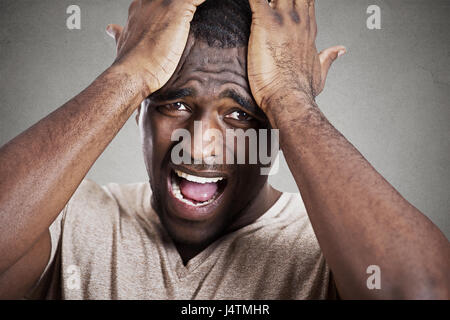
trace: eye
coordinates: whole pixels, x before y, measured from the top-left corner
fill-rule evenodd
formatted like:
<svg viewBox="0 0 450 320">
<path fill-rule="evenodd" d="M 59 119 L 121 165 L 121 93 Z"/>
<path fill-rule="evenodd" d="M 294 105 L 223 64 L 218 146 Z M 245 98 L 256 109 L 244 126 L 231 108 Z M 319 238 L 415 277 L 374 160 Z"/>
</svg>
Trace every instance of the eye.
<svg viewBox="0 0 450 320">
<path fill-rule="evenodd" d="M 170 116 L 176 116 L 181 114 L 185 112 L 190 112 L 190 110 L 185 104 L 180 102 L 175 102 L 177 103 L 173 103 L 161 106 L 158 106 L 157 109 L 160 113 Z"/>
<path fill-rule="evenodd" d="M 254 119 L 254 118 L 247 113 L 241 110 L 237 110 L 225 116 L 226 118 L 241 121 L 250 121 Z"/>
</svg>

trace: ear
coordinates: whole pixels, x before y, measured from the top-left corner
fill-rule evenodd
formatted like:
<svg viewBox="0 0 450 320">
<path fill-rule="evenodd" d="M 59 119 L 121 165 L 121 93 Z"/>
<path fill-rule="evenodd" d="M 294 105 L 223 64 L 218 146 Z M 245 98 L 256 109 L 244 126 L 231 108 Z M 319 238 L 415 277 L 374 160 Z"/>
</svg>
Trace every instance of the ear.
<svg viewBox="0 0 450 320">
<path fill-rule="evenodd" d="M 336 46 L 329 48 L 320 52 L 319 54 L 319 58 L 321 65 L 321 80 L 322 80 L 320 89 L 319 93 L 323 91 L 325 84 L 328 72 L 333 62 L 339 57 L 346 53 L 347 49 L 343 46 Z"/>
<path fill-rule="evenodd" d="M 123 31 L 123 27 L 119 25 L 114 24 L 110 24 L 106 27 L 106 31 L 108 35 L 112 37 L 115 41 L 116 42 L 116 46 L 118 45 L 119 39 Z"/>
</svg>

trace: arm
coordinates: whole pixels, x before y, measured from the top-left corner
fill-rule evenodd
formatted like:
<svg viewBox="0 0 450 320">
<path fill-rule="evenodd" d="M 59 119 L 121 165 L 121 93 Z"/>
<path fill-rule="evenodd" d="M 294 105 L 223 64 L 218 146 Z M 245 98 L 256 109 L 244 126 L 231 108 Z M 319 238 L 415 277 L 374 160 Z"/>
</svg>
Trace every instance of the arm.
<svg viewBox="0 0 450 320">
<path fill-rule="evenodd" d="M 112 24 L 108 30 L 116 39 L 118 50 L 117 58 L 114 64 L 94 81 L 88 88 L 51 114 L 0 148 L 0 243 L 0 297 L 10 297 L 10 286 L 23 287 L 22 292 L 16 292 L 13 296 L 25 293 L 43 271 L 50 252 L 49 226 L 64 207 L 90 168 L 140 103 L 151 93 L 163 86 L 174 72 L 186 44 L 190 23 L 196 8 L 203 0 L 133 1 L 130 7 L 128 24 L 124 29 Z"/>
<path fill-rule="evenodd" d="M 318 55 L 314 45 L 316 33 L 314 13 L 314 1 L 295 1 L 296 7 L 292 7 L 292 1 L 279 0 L 276 7 L 271 7 L 264 1 L 251 1 L 254 14 L 254 23 L 263 16 L 272 29 L 278 31 L 276 36 L 261 32 L 265 27 L 262 22 L 253 25 L 249 51 L 249 77 L 255 98 L 268 117 L 273 126 L 280 129 L 280 145 L 303 198 L 313 227 L 325 257 L 333 272 L 340 295 L 344 298 L 449 298 L 450 247 L 446 237 L 423 214 L 404 199 L 328 121 L 316 105 L 314 98 L 323 88 L 326 73 L 337 52 L 324 59 Z M 368 290 L 366 269 L 370 265 L 378 265 L 381 270 L 381 290 Z M 275 13 L 283 18 L 283 25 L 278 23 Z M 266 65 L 260 69 L 258 61 L 263 61 Z M 294 19 L 294 11 L 299 19 Z"/>
<path fill-rule="evenodd" d="M 131 114 L 142 98 L 139 84 L 131 79 L 131 76 L 115 68 L 111 68 L 94 81 L 88 88 L 60 108 L 8 143 L 0 149 L 0 161 L 2 165 L 0 171 L 0 248 L 1 255 L 0 264 L 0 278 L 5 280 L 4 273 L 33 246 L 38 239 L 45 233 L 52 222 L 63 208 L 93 163 L 109 143 Z M 50 248 L 49 238 L 47 238 L 47 245 L 42 254 L 47 250 L 47 259 Z M 36 266 L 43 264 L 36 261 Z"/>
</svg>

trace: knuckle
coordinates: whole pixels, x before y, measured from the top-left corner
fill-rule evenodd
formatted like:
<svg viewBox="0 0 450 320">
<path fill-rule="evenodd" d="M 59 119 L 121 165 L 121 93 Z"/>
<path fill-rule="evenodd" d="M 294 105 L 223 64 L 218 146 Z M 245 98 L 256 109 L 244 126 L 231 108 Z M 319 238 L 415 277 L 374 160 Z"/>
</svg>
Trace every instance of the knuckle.
<svg viewBox="0 0 450 320">
<path fill-rule="evenodd" d="M 296 10 L 291 10 L 289 14 L 291 18 L 291 20 L 297 24 L 299 24 L 301 21 L 300 16 Z"/>
<path fill-rule="evenodd" d="M 282 15 L 280 15 L 282 14 L 276 11 L 273 11 L 272 14 L 273 18 L 278 25 L 282 26 L 284 22 L 284 19 Z"/>
</svg>

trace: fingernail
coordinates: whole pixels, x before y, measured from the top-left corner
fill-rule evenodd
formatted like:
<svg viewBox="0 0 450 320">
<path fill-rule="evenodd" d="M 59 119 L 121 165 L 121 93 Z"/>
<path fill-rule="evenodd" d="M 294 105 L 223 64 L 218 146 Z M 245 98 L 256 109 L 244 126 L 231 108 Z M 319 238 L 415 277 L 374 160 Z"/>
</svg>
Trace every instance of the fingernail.
<svg viewBox="0 0 450 320">
<path fill-rule="evenodd" d="M 346 50 L 344 49 L 340 50 L 338 53 L 338 57 L 339 57 L 345 54 L 346 52 Z"/>
</svg>

